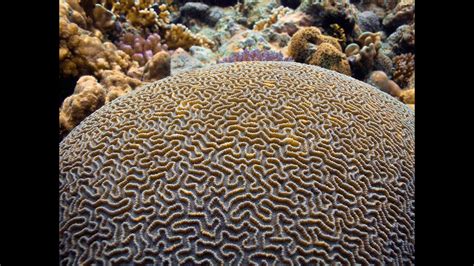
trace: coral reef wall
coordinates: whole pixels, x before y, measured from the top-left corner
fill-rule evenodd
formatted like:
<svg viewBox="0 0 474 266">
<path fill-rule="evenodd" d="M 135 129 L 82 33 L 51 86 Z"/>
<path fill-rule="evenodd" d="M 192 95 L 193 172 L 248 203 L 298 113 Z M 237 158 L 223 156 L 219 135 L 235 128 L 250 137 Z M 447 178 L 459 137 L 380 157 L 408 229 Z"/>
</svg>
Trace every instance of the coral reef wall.
<svg viewBox="0 0 474 266">
<path fill-rule="evenodd" d="M 315 65 L 347 75 L 373 85 L 410 106 L 414 107 L 415 71 L 415 2 L 411 0 L 364 1 L 330 0 L 319 1 L 307 0 L 252 0 L 232 1 L 196 0 L 192 1 L 180 0 L 59 0 L 59 75 L 61 87 L 60 128 L 61 136 L 65 136 L 87 116 L 109 101 L 126 94 L 141 85 L 194 69 L 222 62 L 280 60 L 292 60 L 305 64 Z M 103 90 L 98 90 L 99 83 Z"/>
</svg>

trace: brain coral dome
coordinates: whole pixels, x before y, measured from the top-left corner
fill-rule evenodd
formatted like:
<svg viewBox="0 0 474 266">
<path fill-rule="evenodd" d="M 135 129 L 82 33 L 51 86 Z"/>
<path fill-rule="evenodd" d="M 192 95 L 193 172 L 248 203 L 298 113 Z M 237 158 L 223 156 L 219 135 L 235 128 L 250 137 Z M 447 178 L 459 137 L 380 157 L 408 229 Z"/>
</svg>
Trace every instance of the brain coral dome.
<svg viewBox="0 0 474 266">
<path fill-rule="evenodd" d="M 289 62 L 241 62 L 229 64 L 225 63 L 186 72 L 146 85 L 108 103 L 88 117 L 60 143 L 60 264 L 171 264 L 252 265 L 364 264 L 414 264 L 414 113 L 406 105 L 369 85 L 344 75 L 315 66 Z"/>
</svg>

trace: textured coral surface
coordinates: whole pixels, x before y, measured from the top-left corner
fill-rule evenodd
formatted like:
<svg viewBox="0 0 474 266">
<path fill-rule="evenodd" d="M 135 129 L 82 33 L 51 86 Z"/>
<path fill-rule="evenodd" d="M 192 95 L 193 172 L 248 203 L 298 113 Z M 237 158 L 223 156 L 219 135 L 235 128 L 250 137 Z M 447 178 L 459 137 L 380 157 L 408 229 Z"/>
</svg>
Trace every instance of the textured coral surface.
<svg viewBox="0 0 474 266">
<path fill-rule="evenodd" d="M 60 258 L 62 264 L 100 264 L 149 263 L 235 265 L 276 265 L 329 263 L 354 264 L 414 264 L 414 113 L 406 105 L 368 85 L 344 75 L 314 66 L 290 62 L 241 62 L 230 64 L 220 64 L 166 78 L 136 90 L 105 105 L 82 122 L 60 143 Z"/>
</svg>

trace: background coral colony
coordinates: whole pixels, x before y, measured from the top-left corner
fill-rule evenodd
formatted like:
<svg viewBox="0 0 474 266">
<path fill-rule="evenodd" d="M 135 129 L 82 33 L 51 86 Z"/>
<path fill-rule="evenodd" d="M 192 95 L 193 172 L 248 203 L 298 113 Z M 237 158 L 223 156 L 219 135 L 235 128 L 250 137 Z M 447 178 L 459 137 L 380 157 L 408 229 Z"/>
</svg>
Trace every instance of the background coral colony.
<svg viewBox="0 0 474 266">
<path fill-rule="evenodd" d="M 61 264 L 203 264 L 221 265 L 330 264 L 415 264 L 414 154 L 415 36 L 414 1 L 404 0 L 317 1 L 313 0 L 172 1 L 167 0 L 59 0 L 59 27 L 60 100 L 59 106 L 59 252 Z"/>
</svg>

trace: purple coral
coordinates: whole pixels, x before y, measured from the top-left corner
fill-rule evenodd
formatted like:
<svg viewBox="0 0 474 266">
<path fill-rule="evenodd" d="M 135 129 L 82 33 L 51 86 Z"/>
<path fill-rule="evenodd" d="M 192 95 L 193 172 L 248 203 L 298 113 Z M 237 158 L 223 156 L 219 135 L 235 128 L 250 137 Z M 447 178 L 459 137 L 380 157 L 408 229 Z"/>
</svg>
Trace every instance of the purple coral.
<svg viewBox="0 0 474 266">
<path fill-rule="evenodd" d="M 277 52 L 265 50 L 260 50 L 256 49 L 252 51 L 245 49 L 243 51 L 231 54 L 231 55 L 222 59 L 217 63 L 226 63 L 246 61 L 295 61 L 290 57 L 284 57 L 281 52 Z"/>
<path fill-rule="evenodd" d="M 135 35 L 131 33 L 125 33 L 117 44 L 118 48 L 130 55 L 132 59 L 138 62 L 140 66 L 145 65 L 153 56 L 155 54 L 161 51 L 167 51 L 168 48 L 166 44 L 161 44 L 161 38 L 158 34 L 154 33 L 149 35 L 146 39 L 139 35 Z"/>
</svg>

